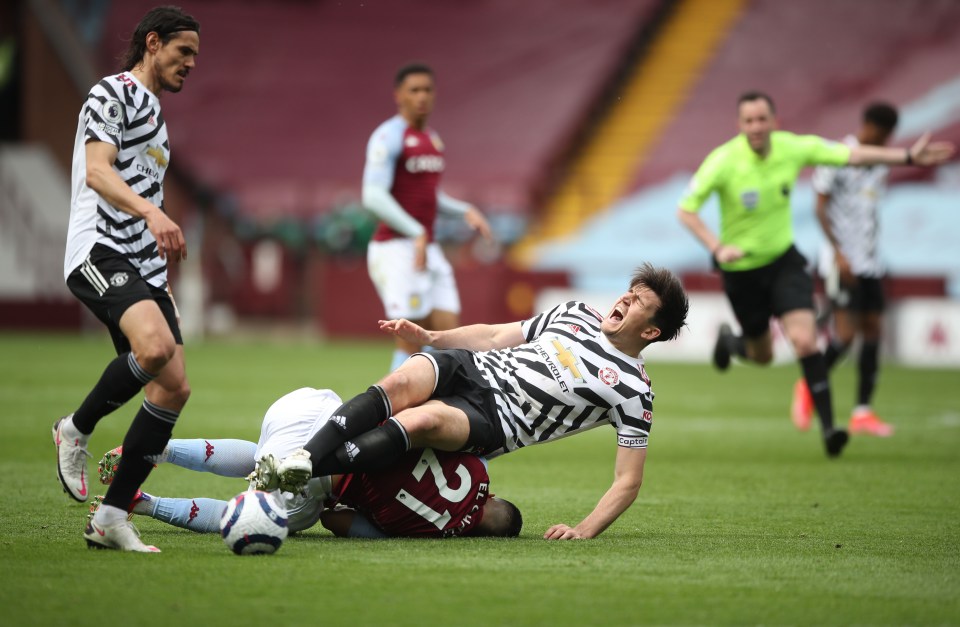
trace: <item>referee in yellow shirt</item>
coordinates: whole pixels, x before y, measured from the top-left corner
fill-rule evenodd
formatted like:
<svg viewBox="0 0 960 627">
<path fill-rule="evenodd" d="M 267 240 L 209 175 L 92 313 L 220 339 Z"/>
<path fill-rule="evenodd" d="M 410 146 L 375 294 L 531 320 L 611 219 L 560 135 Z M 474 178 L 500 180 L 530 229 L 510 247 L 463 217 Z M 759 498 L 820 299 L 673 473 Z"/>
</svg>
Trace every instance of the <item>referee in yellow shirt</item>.
<svg viewBox="0 0 960 627">
<path fill-rule="evenodd" d="M 761 92 L 753 91 L 742 94 L 738 101 L 739 135 L 712 151 L 695 174 L 679 205 L 678 218 L 704 244 L 721 270 L 725 291 L 742 330 L 742 336 L 735 335 L 727 324 L 721 327 L 713 357 L 718 370 L 728 369 L 732 354 L 759 364 L 769 364 L 773 357 L 769 318 L 777 316 L 798 357 L 820 420 L 827 454 L 832 457 L 839 456 L 848 440 L 847 431 L 834 427 L 831 397 L 826 365 L 817 343 L 812 279 L 806 270 L 806 261 L 793 244 L 793 231 L 789 200 L 798 175 L 804 167 L 816 165 L 935 165 L 950 159 L 955 147 L 949 142 L 930 143 L 926 134 L 908 149 L 865 145 L 850 147 L 811 135 L 803 136 L 778 130 L 772 98 Z M 697 215 L 704 202 L 716 191 L 720 204 L 720 236 L 715 235 Z"/>
</svg>

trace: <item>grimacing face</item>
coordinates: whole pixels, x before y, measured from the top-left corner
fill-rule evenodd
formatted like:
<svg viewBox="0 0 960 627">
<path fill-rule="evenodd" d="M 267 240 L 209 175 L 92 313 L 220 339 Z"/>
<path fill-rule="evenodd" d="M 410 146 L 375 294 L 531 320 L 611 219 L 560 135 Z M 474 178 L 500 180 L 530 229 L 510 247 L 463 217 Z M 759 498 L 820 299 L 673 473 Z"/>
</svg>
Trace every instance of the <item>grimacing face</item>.
<svg viewBox="0 0 960 627">
<path fill-rule="evenodd" d="M 740 131 L 745 135 L 752 149 L 760 155 L 765 155 L 769 149 L 771 132 L 776 129 L 776 119 L 766 99 L 749 100 L 740 103 L 738 111 L 738 123 Z"/>
<path fill-rule="evenodd" d="M 434 81 L 432 75 L 425 73 L 414 73 L 406 76 L 403 81 L 395 90 L 395 97 L 399 111 L 403 117 L 410 121 L 425 121 L 431 113 L 434 105 L 435 97 Z"/>
<path fill-rule="evenodd" d="M 166 44 L 161 43 L 160 47 L 154 55 L 154 74 L 159 82 L 161 89 L 174 93 L 180 92 L 188 74 L 196 66 L 196 58 L 199 53 L 199 34 L 194 31 L 182 31 L 174 34 Z"/>
<path fill-rule="evenodd" d="M 626 347 L 633 347 L 641 338 L 647 342 L 653 341 L 660 333 L 659 328 L 654 324 L 653 319 L 661 305 L 661 300 L 657 294 L 644 285 L 639 285 L 624 293 L 614 304 L 607 316 L 601 322 L 601 330 L 613 344 L 622 350 Z"/>
</svg>

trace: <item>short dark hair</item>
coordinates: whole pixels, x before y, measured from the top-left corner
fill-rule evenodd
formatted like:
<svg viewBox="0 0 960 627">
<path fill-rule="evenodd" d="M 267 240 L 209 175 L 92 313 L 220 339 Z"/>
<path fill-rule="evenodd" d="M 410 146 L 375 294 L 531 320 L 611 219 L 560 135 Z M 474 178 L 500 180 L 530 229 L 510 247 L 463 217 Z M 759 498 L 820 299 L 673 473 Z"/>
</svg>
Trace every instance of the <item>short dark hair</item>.
<svg viewBox="0 0 960 627">
<path fill-rule="evenodd" d="M 657 295 L 661 301 L 660 306 L 653 318 L 653 322 L 660 329 L 660 334 L 654 341 L 668 341 L 676 338 L 684 326 L 689 309 L 689 300 L 678 277 L 668 270 L 663 268 L 658 268 L 649 263 L 645 263 L 636 269 L 632 277 L 630 285 L 631 290 L 641 287 L 646 287 Z"/>
<path fill-rule="evenodd" d="M 512 502 L 496 497 L 490 497 L 485 504 L 483 511 L 483 517 L 478 525 L 473 530 L 473 535 L 480 536 L 507 537 L 518 537 L 521 531 L 523 522 L 521 511 Z"/>
<path fill-rule="evenodd" d="M 874 102 L 867 106 L 863 112 L 863 121 L 874 125 L 880 129 L 889 133 L 893 131 L 898 122 L 898 112 L 896 108 L 885 102 Z"/>
<path fill-rule="evenodd" d="M 172 6 L 161 6 L 152 9 L 140 20 L 129 42 L 128 48 L 121 59 L 121 71 L 130 71 L 142 61 L 146 51 L 146 37 L 151 32 L 156 32 L 164 44 L 170 41 L 178 32 L 191 31 L 200 32 L 200 24 L 195 18 L 183 12 L 180 7 Z"/>
<path fill-rule="evenodd" d="M 771 97 L 764 92 L 756 90 L 751 90 L 743 93 L 738 97 L 737 106 L 739 112 L 740 105 L 745 102 L 750 102 L 758 100 L 765 100 L 769 106 L 771 114 L 776 112 L 775 105 Z"/>
<path fill-rule="evenodd" d="M 403 83 L 407 76 L 415 74 L 426 74 L 432 77 L 434 76 L 432 68 L 424 63 L 418 62 L 403 65 L 396 73 L 393 86 L 398 87 Z"/>
</svg>

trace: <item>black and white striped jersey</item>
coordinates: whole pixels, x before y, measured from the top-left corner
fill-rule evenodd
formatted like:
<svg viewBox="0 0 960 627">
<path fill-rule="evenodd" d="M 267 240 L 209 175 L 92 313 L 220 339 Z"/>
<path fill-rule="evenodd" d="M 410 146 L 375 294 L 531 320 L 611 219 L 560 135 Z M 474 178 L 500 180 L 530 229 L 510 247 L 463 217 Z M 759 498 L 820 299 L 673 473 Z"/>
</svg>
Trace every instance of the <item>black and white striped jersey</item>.
<svg viewBox="0 0 960 627">
<path fill-rule="evenodd" d="M 64 267 L 65 277 L 83 263 L 97 242 L 121 253 L 138 269 L 142 277 L 151 285 L 162 288 L 167 286 L 166 262 L 159 257 L 156 241 L 143 220 L 116 209 L 86 184 L 86 144 L 90 141 L 110 142 L 119 149 L 113 168 L 132 190 L 159 208 L 163 208 L 163 179 L 170 157 L 168 137 L 158 98 L 131 74 L 126 72 L 113 76 L 105 77 L 91 89 L 79 115 L 73 158 L 71 212 Z"/>
<path fill-rule="evenodd" d="M 560 438 L 606 424 L 616 427 L 619 447 L 646 448 L 653 417 L 653 395 L 641 356 L 630 356 L 616 349 L 600 330 L 602 315 L 582 302 L 570 301 L 523 322 L 522 330 L 526 343 L 513 348 L 474 353 L 474 360 L 482 375 L 495 391 L 499 416 L 505 436 L 505 447 L 493 455 Z"/>
<path fill-rule="evenodd" d="M 852 271 L 856 276 L 877 277 L 883 276 L 884 270 L 878 247 L 879 237 L 879 202 L 885 192 L 889 168 L 883 165 L 868 166 L 817 167 L 811 181 L 815 190 L 830 197 L 827 207 L 827 218 L 841 251 L 848 261 Z M 833 247 L 828 243 L 821 249 L 820 270 L 823 276 L 829 276 L 834 264 Z M 849 135 L 842 140 L 849 146 L 859 146 L 859 141 L 855 136 Z"/>
</svg>

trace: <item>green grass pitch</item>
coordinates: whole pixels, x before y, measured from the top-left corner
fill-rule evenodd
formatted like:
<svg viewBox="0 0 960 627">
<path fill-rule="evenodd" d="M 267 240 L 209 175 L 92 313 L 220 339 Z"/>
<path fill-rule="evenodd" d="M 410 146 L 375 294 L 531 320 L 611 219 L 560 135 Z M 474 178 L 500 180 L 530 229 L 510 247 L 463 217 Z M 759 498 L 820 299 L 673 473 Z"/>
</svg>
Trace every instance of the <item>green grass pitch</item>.
<svg viewBox="0 0 960 627">
<path fill-rule="evenodd" d="M 526 520 L 521 539 L 492 539 L 351 541 L 334 539 L 319 527 L 287 541 L 278 554 L 267 557 L 236 557 L 214 536 L 203 536 L 141 518 L 135 519 L 146 540 L 164 549 L 160 556 L 88 551 L 80 537 L 87 507 L 68 500 L 56 481 L 50 426 L 56 417 L 76 407 L 112 354 L 106 337 L 0 334 L 0 517 L 1 619 L 5 625 L 614 625 L 637 624 L 730 625 L 960 625 L 960 375 L 957 371 L 911 370 L 887 365 L 883 370 L 875 406 L 898 430 L 892 439 L 854 438 L 841 460 L 826 460 L 816 432 L 796 433 L 786 416 L 796 366 L 765 369 L 737 366 L 723 376 L 704 366 L 648 363 L 656 394 L 654 425 L 644 484 L 637 503 L 598 540 L 556 543 L 541 540 L 544 530 L 555 522 L 578 523 L 611 482 L 615 439 L 607 427 L 491 462 L 492 490 L 520 505 Z M 258 437 L 261 414 L 275 398 L 300 386 L 331 387 L 346 397 L 380 377 L 391 353 L 387 342 L 263 342 L 240 340 L 188 344 L 187 360 L 193 395 L 176 430 L 177 437 Z M 155 471 L 145 487 L 159 495 L 228 498 L 243 489 L 243 483 L 166 466 Z M 103 421 L 91 441 L 91 469 L 101 453 L 119 443 L 135 409 L 131 404 Z M 844 364 L 833 376 L 837 414 L 846 419 L 853 401 L 854 368 Z"/>
</svg>

